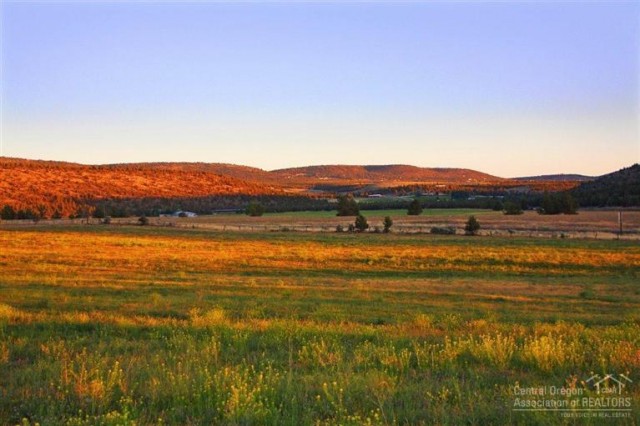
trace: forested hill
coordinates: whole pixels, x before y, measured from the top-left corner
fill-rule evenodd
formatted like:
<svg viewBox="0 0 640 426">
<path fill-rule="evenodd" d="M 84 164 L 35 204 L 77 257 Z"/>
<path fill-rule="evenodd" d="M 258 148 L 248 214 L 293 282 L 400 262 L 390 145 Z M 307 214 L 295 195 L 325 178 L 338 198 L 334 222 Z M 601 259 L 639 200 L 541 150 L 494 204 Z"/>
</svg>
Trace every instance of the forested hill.
<svg viewBox="0 0 640 426">
<path fill-rule="evenodd" d="M 583 183 L 572 190 L 572 194 L 578 201 L 581 206 L 586 207 L 591 206 L 596 207 L 619 206 L 625 207 L 636 206 L 640 206 L 640 164 L 637 163 L 631 166 L 609 174 L 600 177 L 592 181 Z"/>
<path fill-rule="evenodd" d="M 0 157 L 0 209 L 7 208 L 16 212 L 16 217 L 64 217 L 82 214 L 99 206 L 113 205 L 114 211 L 158 211 L 189 207 L 201 213 L 223 208 L 241 208 L 253 197 L 258 197 L 265 203 L 280 200 L 271 210 L 317 208 L 316 197 L 329 197 L 338 192 L 364 192 L 425 191 L 453 191 L 458 190 L 503 193 L 514 191 L 520 193 L 568 190 L 579 183 L 574 180 L 543 180 L 525 180 L 505 179 L 469 169 L 441 168 L 424 168 L 406 165 L 356 166 L 335 165 L 329 166 L 314 166 L 268 171 L 256 168 L 223 163 L 149 163 L 94 165 Z M 640 165 L 636 165 L 582 184 L 572 192 L 582 206 L 640 206 Z M 9 211 L 4 216 L 15 216 Z"/>
<path fill-rule="evenodd" d="M 298 179 L 303 178 L 329 180 L 345 180 L 374 182 L 378 183 L 387 181 L 420 182 L 436 182 L 459 183 L 495 181 L 501 181 L 505 179 L 474 170 L 455 168 L 428 168 L 397 164 L 390 165 L 327 165 L 300 167 L 276 170 L 269 172 L 285 179 Z"/>
<path fill-rule="evenodd" d="M 94 166 L 71 163 L 0 158 L 0 206 L 8 205 L 15 209 L 27 209 L 36 210 L 43 218 L 58 215 L 66 216 L 77 213 L 78 208 L 85 203 L 98 200 L 155 197 L 172 198 L 187 198 L 211 196 L 260 195 L 277 195 L 283 193 L 282 188 L 263 183 L 249 182 L 232 177 L 195 169 L 179 169 L 109 165 L 105 166 Z"/>
</svg>

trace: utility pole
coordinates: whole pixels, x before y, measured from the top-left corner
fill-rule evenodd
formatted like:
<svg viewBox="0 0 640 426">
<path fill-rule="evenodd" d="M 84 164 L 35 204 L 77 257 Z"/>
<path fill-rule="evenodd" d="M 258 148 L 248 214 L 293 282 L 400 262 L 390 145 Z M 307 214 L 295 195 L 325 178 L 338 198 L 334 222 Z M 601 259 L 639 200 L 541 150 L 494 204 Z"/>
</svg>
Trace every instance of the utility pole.
<svg viewBox="0 0 640 426">
<path fill-rule="evenodd" d="M 623 231 L 622 212 L 622 211 L 618 211 L 619 232 L 619 239 L 622 235 Z"/>
</svg>

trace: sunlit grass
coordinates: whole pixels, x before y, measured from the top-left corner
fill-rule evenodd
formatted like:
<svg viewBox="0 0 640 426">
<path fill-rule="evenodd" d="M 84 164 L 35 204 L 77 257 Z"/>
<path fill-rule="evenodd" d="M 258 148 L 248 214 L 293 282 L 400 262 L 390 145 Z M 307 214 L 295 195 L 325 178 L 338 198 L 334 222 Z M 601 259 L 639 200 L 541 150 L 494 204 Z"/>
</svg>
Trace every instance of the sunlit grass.
<svg viewBox="0 0 640 426">
<path fill-rule="evenodd" d="M 382 235 L 227 234 L 165 229 L 82 227 L 33 231 L 0 232 L 0 424 L 355 424 L 544 424 L 564 422 L 552 413 L 518 414 L 511 411 L 513 384 L 576 386 L 591 373 L 617 372 L 640 378 L 640 293 L 637 282 L 640 269 L 640 247 L 630 242 L 577 241 Z M 634 386 L 630 391 L 636 404 L 640 395 Z M 636 409 L 628 423 L 639 421 Z"/>
</svg>

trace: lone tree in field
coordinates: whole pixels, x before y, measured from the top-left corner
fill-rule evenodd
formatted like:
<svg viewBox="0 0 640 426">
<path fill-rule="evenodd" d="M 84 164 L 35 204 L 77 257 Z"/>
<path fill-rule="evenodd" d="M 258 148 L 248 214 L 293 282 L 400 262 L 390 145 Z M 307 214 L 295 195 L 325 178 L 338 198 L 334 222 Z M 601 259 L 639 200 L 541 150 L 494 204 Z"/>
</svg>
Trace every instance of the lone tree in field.
<svg viewBox="0 0 640 426">
<path fill-rule="evenodd" d="M 355 223 L 355 229 L 359 232 L 364 232 L 365 230 L 369 228 L 369 226 L 366 218 L 362 215 L 358 215 L 356 218 Z"/>
<path fill-rule="evenodd" d="M 246 210 L 246 214 L 250 216 L 255 217 L 261 216 L 263 215 L 265 210 L 261 203 L 250 203 L 247 208 Z"/>
<path fill-rule="evenodd" d="M 390 231 L 390 229 L 393 224 L 393 222 L 390 216 L 386 216 L 384 219 L 383 224 L 384 227 L 383 232 L 385 233 L 389 233 Z"/>
<path fill-rule="evenodd" d="M 337 216 L 355 216 L 359 215 L 359 207 L 355 199 L 351 193 L 346 195 L 339 195 L 337 199 L 338 199 L 337 212 Z"/>
<path fill-rule="evenodd" d="M 466 235 L 475 236 L 480 228 L 480 225 L 474 215 L 470 216 L 465 226 L 465 233 Z"/>
<path fill-rule="evenodd" d="M 423 209 L 418 199 L 414 199 L 411 203 L 408 208 L 407 214 L 410 215 L 419 215 L 422 213 Z"/>
</svg>

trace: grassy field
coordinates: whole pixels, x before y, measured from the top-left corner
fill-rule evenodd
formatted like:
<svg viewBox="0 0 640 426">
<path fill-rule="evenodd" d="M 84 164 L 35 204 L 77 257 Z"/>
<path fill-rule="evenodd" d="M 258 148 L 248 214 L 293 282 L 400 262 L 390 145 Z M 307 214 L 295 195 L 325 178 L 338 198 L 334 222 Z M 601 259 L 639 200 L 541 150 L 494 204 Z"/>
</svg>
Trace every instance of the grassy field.
<svg viewBox="0 0 640 426">
<path fill-rule="evenodd" d="M 617 239 L 619 227 L 617 211 L 607 210 L 582 210 L 576 215 L 540 215 L 533 211 L 528 211 L 521 215 L 510 216 L 498 211 L 474 209 L 426 209 L 420 216 L 408 216 L 406 210 L 363 210 L 362 214 L 366 216 L 371 227 L 370 231 L 374 230 L 376 226 L 381 229 L 384 216 L 390 216 L 394 222 L 393 229 L 395 233 L 429 233 L 432 227 L 454 227 L 459 234 L 463 234 L 466 221 L 470 215 L 475 215 L 481 223 L 480 235 L 527 237 L 598 239 Z M 318 232 L 334 232 L 338 224 L 345 229 L 354 222 L 354 217 L 337 217 L 335 211 L 309 211 L 307 212 L 269 213 L 261 217 L 251 217 L 241 214 L 208 215 L 191 218 L 151 218 L 153 224 L 197 228 L 222 231 L 228 230 L 261 231 L 280 231 L 284 230 Z M 623 216 L 623 239 L 632 240 L 640 240 L 640 211 L 624 211 Z M 115 219 L 116 223 L 136 224 L 137 218 Z"/>
<path fill-rule="evenodd" d="M 265 232 L 218 232 L 195 228 L 103 226 L 39 226 L 0 230 L 0 424 L 278 424 L 601 424 L 605 421 L 632 425 L 640 420 L 640 245 L 630 241 L 408 235 Z M 596 412 L 610 417 L 576 417 L 585 411 L 514 411 L 519 388 L 564 388 L 574 395 L 546 396 L 570 404 L 576 394 L 599 402 L 603 397 L 585 380 L 594 374 L 623 374 L 633 380 L 621 397 L 629 398 L 625 411 Z"/>
<path fill-rule="evenodd" d="M 362 214 L 368 219 L 371 233 L 377 226 L 380 230 L 385 216 L 390 216 L 393 221 L 393 232 L 398 233 L 429 233 L 432 227 L 454 227 L 458 234 L 463 234 L 466 221 L 470 215 L 476 216 L 481 224 L 480 235 L 519 237 L 571 238 L 586 239 L 619 239 L 618 211 L 610 210 L 582 210 L 576 215 L 540 215 L 533 211 L 527 211 L 520 215 L 506 215 L 499 211 L 476 209 L 427 209 L 419 216 L 408 216 L 406 210 L 363 210 Z M 242 214 L 222 214 L 204 215 L 192 218 L 166 217 L 149 217 L 150 223 L 156 225 L 215 231 L 246 231 L 250 232 L 267 231 L 334 232 L 339 224 L 345 229 L 354 222 L 355 217 L 337 217 L 335 211 L 300 211 L 302 212 L 267 213 L 260 217 L 252 217 Z M 622 239 L 640 241 L 640 211 L 628 210 L 623 212 L 623 232 Z M 59 220 L 40 220 L 38 227 L 79 225 L 85 223 L 87 219 L 61 219 Z M 112 225 L 138 225 L 138 216 L 127 218 L 112 218 Z M 4 227 L 11 228 L 34 225 L 32 220 L 24 221 L 4 221 Z M 100 219 L 93 218 L 89 221 L 93 224 L 99 224 Z"/>
<path fill-rule="evenodd" d="M 329 211 L 308 211 L 294 212 L 272 213 L 266 213 L 263 217 L 270 218 L 284 218 L 297 220 L 307 218 L 325 218 L 336 219 L 336 210 Z M 474 214 L 485 214 L 491 212 L 490 210 L 470 209 L 448 209 L 444 210 L 428 209 L 423 212 L 422 217 L 433 217 L 446 215 L 449 216 L 466 216 Z M 403 218 L 407 216 L 407 209 L 383 209 L 381 210 L 362 210 L 361 212 L 363 215 L 377 218 L 387 216 L 399 218 Z"/>
</svg>

